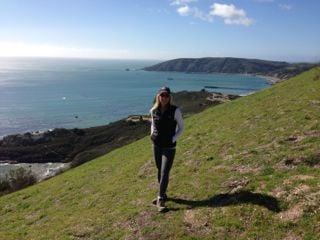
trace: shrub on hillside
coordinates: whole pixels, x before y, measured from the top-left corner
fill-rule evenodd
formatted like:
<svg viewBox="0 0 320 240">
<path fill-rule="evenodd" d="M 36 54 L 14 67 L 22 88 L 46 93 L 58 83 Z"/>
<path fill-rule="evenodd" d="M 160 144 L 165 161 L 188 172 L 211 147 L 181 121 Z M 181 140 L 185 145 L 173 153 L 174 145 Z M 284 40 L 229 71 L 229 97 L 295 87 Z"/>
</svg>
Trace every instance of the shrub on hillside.
<svg viewBox="0 0 320 240">
<path fill-rule="evenodd" d="M 31 170 L 27 170 L 24 168 L 20 167 L 20 168 L 10 170 L 10 171 L 7 177 L 10 187 L 11 191 L 15 191 L 36 183 L 37 180 L 35 175 L 33 174 Z"/>
<path fill-rule="evenodd" d="M 0 196 L 2 192 L 3 193 L 4 193 L 10 190 L 10 185 L 8 180 L 6 179 L 2 179 L 4 180 L 0 180 Z"/>
<path fill-rule="evenodd" d="M 19 190 L 20 189 L 24 188 L 37 182 L 37 178 L 36 177 L 32 172 L 31 170 L 27 170 L 21 167 L 17 169 L 11 169 L 4 179 L 0 181 L 0 195 L 2 195 Z"/>
</svg>

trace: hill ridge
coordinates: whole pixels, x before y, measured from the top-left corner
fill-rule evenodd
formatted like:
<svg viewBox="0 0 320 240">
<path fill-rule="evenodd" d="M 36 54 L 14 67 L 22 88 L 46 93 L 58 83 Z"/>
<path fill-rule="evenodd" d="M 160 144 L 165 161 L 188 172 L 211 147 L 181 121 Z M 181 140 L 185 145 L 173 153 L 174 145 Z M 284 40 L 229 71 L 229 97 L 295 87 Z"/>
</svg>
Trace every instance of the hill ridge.
<svg viewBox="0 0 320 240">
<path fill-rule="evenodd" d="M 317 64 L 305 63 L 290 63 L 282 61 L 275 61 L 256 59 L 247 58 L 225 57 L 205 57 L 203 58 L 182 58 L 174 59 L 166 61 L 144 68 L 144 70 L 149 71 L 171 71 L 193 73 L 227 73 L 250 74 L 255 74 L 268 76 L 281 79 L 287 79 L 296 75 L 302 72 L 310 69 L 318 65 Z"/>
</svg>

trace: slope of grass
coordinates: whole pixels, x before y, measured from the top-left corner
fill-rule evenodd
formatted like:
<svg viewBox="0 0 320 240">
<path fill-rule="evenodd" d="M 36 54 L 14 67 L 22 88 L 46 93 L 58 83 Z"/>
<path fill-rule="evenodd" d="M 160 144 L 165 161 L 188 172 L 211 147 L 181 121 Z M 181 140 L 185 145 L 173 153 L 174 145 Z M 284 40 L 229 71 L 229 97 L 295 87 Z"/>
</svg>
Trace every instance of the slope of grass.
<svg viewBox="0 0 320 240">
<path fill-rule="evenodd" d="M 46 181 L 0 198 L 0 239 L 200 239 L 320 239 L 320 182 L 320 68 L 315 68 L 298 76 L 260 92 L 207 110 L 186 119 L 186 129 L 179 142 L 168 191 L 169 198 L 168 205 L 170 211 L 164 214 L 159 214 L 151 203 L 157 193 L 156 172 L 152 157 L 150 141 L 148 137 L 142 139 Z"/>
</svg>

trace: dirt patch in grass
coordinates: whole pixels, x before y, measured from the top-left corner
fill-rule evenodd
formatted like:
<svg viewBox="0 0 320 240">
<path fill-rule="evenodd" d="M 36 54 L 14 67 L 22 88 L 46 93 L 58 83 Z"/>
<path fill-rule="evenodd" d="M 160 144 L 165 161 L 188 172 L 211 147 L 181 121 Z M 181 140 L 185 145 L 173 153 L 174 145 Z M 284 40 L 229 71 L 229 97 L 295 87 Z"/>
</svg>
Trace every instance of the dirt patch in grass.
<svg viewBox="0 0 320 240">
<path fill-rule="evenodd" d="M 320 106 L 320 101 L 318 100 L 311 100 L 310 102 L 312 106 Z"/>
<path fill-rule="evenodd" d="M 281 161 L 277 166 L 280 169 L 287 169 L 294 168 L 299 165 L 306 165 L 310 167 L 320 168 L 320 152 L 318 151 L 314 151 L 313 153 L 309 153 L 306 155 L 302 155 L 288 156 Z M 311 131 L 306 131 L 301 134 L 295 134 L 285 139 L 285 141 L 289 142 L 293 142 L 294 144 L 298 143 L 307 138 L 319 138 L 320 136 L 320 131 L 318 130 L 313 130 Z M 304 148 L 303 144 L 302 146 L 298 144 L 295 148 L 297 149 L 301 148 L 304 149 Z"/>
<path fill-rule="evenodd" d="M 75 225 L 70 228 L 70 233 L 68 233 L 74 237 L 74 239 L 79 239 L 83 240 L 86 239 L 90 239 L 90 235 L 94 232 L 94 227 L 92 226 L 87 226 L 80 223 Z"/>
<path fill-rule="evenodd" d="M 231 170 L 237 172 L 241 174 L 254 173 L 258 173 L 261 169 L 262 168 L 257 166 L 241 165 L 234 165 L 236 166 L 232 166 Z"/>
<path fill-rule="evenodd" d="M 184 222 L 187 232 L 188 232 L 198 237 L 205 236 L 209 235 L 211 231 L 211 224 L 209 224 L 209 220 L 207 216 L 199 211 L 201 210 L 192 209 L 190 210 L 186 210 L 184 214 Z"/>
<path fill-rule="evenodd" d="M 41 220 L 41 213 L 38 209 L 37 211 L 32 212 L 29 214 L 25 216 L 26 223 L 29 225 L 36 223 L 40 218 Z"/>
<path fill-rule="evenodd" d="M 318 130 L 308 130 L 310 131 L 305 131 L 301 133 L 297 133 L 292 135 L 285 139 L 285 141 L 294 143 L 295 144 L 299 143 L 306 139 L 308 140 L 310 138 L 320 138 L 320 131 Z M 305 117 L 308 118 L 308 115 Z M 310 119 L 310 116 L 309 117 Z"/>
<path fill-rule="evenodd" d="M 227 188 L 229 189 L 229 193 L 234 193 L 244 189 L 248 184 L 249 184 L 250 180 L 246 178 L 242 178 L 244 179 L 232 180 L 228 181 L 222 184 L 222 186 Z"/>
<path fill-rule="evenodd" d="M 277 169 L 289 169 L 294 168 L 299 165 L 304 165 L 315 168 L 319 168 L 320 166 L 320 152 L 315 152 L 310 154 L 301 156 L 288 156 L 276 165 Z"/>
<path fill-rule="evenodd" d="M 305 159 L 305 157 L 301 156 L 289 156 L 291 157 L 286 157 L 288 158 L 284 159 L 283 164 L 288 167 L 292 166 L 296 166 L 302 163 L 303 163 L 303 162 Z"/>
<path fill-rule="evenodd" d="M 320 211 L 320 191 L 316 191 L 318 192 L 314 192 L 307 194 L 304 198 L 304 204 L 307 212 L 314 213 L 319 213 Z M 320 226 L 319 227 L 320 229 Z"/>
<path fill-rule="evenodd" d="M 184 162 L 185 164 L 186 165 L 193 168 L 194 170 L 198 170 L 200 166 L 201 162 L 201 160 L 197 159 L 190 159 L 192 158 L 189 159 Z"/>
<path fill-rule="evenodd" d="M 280 198 L 286 195 L 287 195 L 287 191 L 284 190 L 283 187 L 278 186 L 278 187 L 275 188 L 270 194 L 273 196 L 277 198 Z"/>
<path fill-rule="evenodd" d="M 309 186 L 304 184 L 300 184 L 300 185 L 296 187 L 292 190 L 287 198 L 288 201 L 291 201 L 298 197 L 303 195 L 309 192 L 310 191 L 310 187 Z"/>
<path fill-rule="evenodd" d="M 138 177 L 140 178 L 144 178 L 152 176 L 155 171 L 156 171 L 156 167 L 152 160 L 149 160 L 143 164 L 140 168 L 138 173 Z"/>
<path fill-rule="evenodd" d="M 309 186 L 304 184 L 301 184 L 293 190 L 292 194 L 297 195 L 299 195 L 307 192 L 311 189 L 310 188 Z"/>
<path fill-rule="evenodd" d="M 301 240 L 303 239 L 299 236 L 298 236 L 291 232 L 290 232 L 282 239 L 285 240 Z"/>
<path fill-rule="evenodd" d="M 286 199 L 287 201 L 291 201 L 294 199 L 298 197 L 303 197 L 308 195 L 305 195 L 309 193 L 313 190 L 310 186 L 303 183 L 301 183 L 297 186 L 292 189 L 290 186 L 293 185 L 298 181 L 305 181 L 310 179 L 314 179 L 314 176 L 306 175 L 294 175 L 284 180 L 282 184 L 274 189 L 270 194 L 276 197 L 285 197 L 286 195 Z M 286 190 L 284 189 L 288 187 L 290 187 L 290 190 Z"/>
<path fill-rule="evenodd" d="M 150 210 L 143 211 L 139 213 L 139 214 L 124 221 L 123 222 L 114 224 L 115 229 L 116 228 L 120 228 L 126 231 L 129 231 L 127 235 L 123 238 L 127 240 L 131 240 L 142 239 L 140 240 L 149 239 L 158 239 L 163 236 L 160 232 L 154 231 L 154 229 L 157 225 L 157 223 L 153 221 L 153 217 L 158 213 L 156 211 L 152 211 L 149 209 Z M 148 228 L 152 230 L 146 231 L 144 230 Z"/>
<path fill-rule="evenodd" d="M 314 137 L 320 137 L 320 131 L 316 130 L 312 130 L 310 131 L 306 131 L 302 133 L 298 134 L 299 133 L 295 134 L 294 134 L 290 136 L 285 139 L 286 142 L 298 143 L 307 138 Z"/>
<path fill-rule="evenodd" d="M 310 187 L 309 186 L 304 184 L 301 184 L 295 188 L 292 193 L 292 194 L 297 195 L 299 195 L 309 191 L 310 189 Z"/>
<path fill-rule="evenodd" d="M 292 135 L 294 136 L 290 136 L 285 140 L 287 141 L 297 143 L 302 141 L 305 137 L 306 136 L 296 135 Z"/>
<path fill-rule="evenodd" d="M 289 222 L 288 221 L 294 222 L 298 221 L 298 219 L 302 216 L 303 212 L 303 206 L 300 202 L 289 209 L 283 212 L 281 212 L 278 214 L 277 215 L 279 219 L 285 222 Z"/>
<path fill-rule="evenodd" d="M 218 151 L 219 156 L 224 159 L 227 157 L 227 158 L 229 158 L 228 155 L 229 150 L 233 147 L 233 144 L 231 143 L 225 143 L 227 144 L 223 144 L 221 148 Z"/>
<path fill-rule="evenodd" d="M 304 132 L 304 135 L 310 137 L 320 137 L 320 131 L 318 130 L 311 130 L 313 131 L 308 131 Z"/>
<path fill-rule="evenodd" d="M 300 174 L 298 175 L 294 175 L 288 178 L 283 181 L 283 184 L 288 185 L 290 185 L 297 181 L 304 181 L 312 179 L 316 178 L 315 177 L 310 175 L 304 175 Z"/>
<path fill-rule="evenodd" d="M 258 189 L 262 191 L 266 189 L 266 182 L 264 181 L 260 181 L 259 184 L 259 188 Z"/>
<path fill-rule="evenodd" d="M 216 165 L 218 166 L 214 166 L 209 169 L 208 170 L 209 175 L 210 173 L 215 174 L 220 173 L 222 171 L 229 171 L 230 169 L 230 167 L 229 166 L 221 165 Z"/>
<path fill-rule="evenodd" d="M 302 183 L 292 189 L 284 190 L 286 186 L 290 186 L 297 181 L 312 179 L 315 177 L 306 175 L 296 175 L 298 176 L 293 176 L 283 181 L 283 185 L 279 186 L 272 191 L 270 194 L 276 197 L 285 199 L 285 201 L 289 204 L 293 202 L 297 202 L 291 207 L 287 210 L 276 215 L 284 222 L 297 222 L 304 212 L 309 212 L 307 213 L 315 214 L 320 211 L 320 191 L 314 192 L 314 189 L 308 185 Z"/>
<path fill-rule="evenodd" d="M 271 149 L 275 149 L 279 147 L 280 147 L 280 145 L 277 140 L 273 140 L 273 141 L 263 145 L 259 145 L 259 146 L 254 149 L 259 151 L 260 150 Z"/>
<path fill-rule="evenodd" d="M 190 149 L 186 151 L 182 154 L 185 158 L 189 158 L 190 157 L 198 151 L 200 149 L 196 146 L 194 147 L 193 147 Z M 192 140 L 192 137 L 191 138 Z"/>
</svg>

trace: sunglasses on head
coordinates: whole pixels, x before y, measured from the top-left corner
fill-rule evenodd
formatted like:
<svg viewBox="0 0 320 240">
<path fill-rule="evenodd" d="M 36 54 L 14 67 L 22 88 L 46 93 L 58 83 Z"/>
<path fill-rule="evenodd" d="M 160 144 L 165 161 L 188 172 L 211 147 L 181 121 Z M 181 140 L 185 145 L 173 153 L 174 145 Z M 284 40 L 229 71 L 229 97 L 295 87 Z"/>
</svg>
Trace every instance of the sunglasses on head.
<svg viewBox="0 0 320 240">
<path fill-rule="evenodd" d="M 165 93 L 161 93 L 160 96 L 163 97 L 169 97 L 169 94 Z"/>
</svg>

